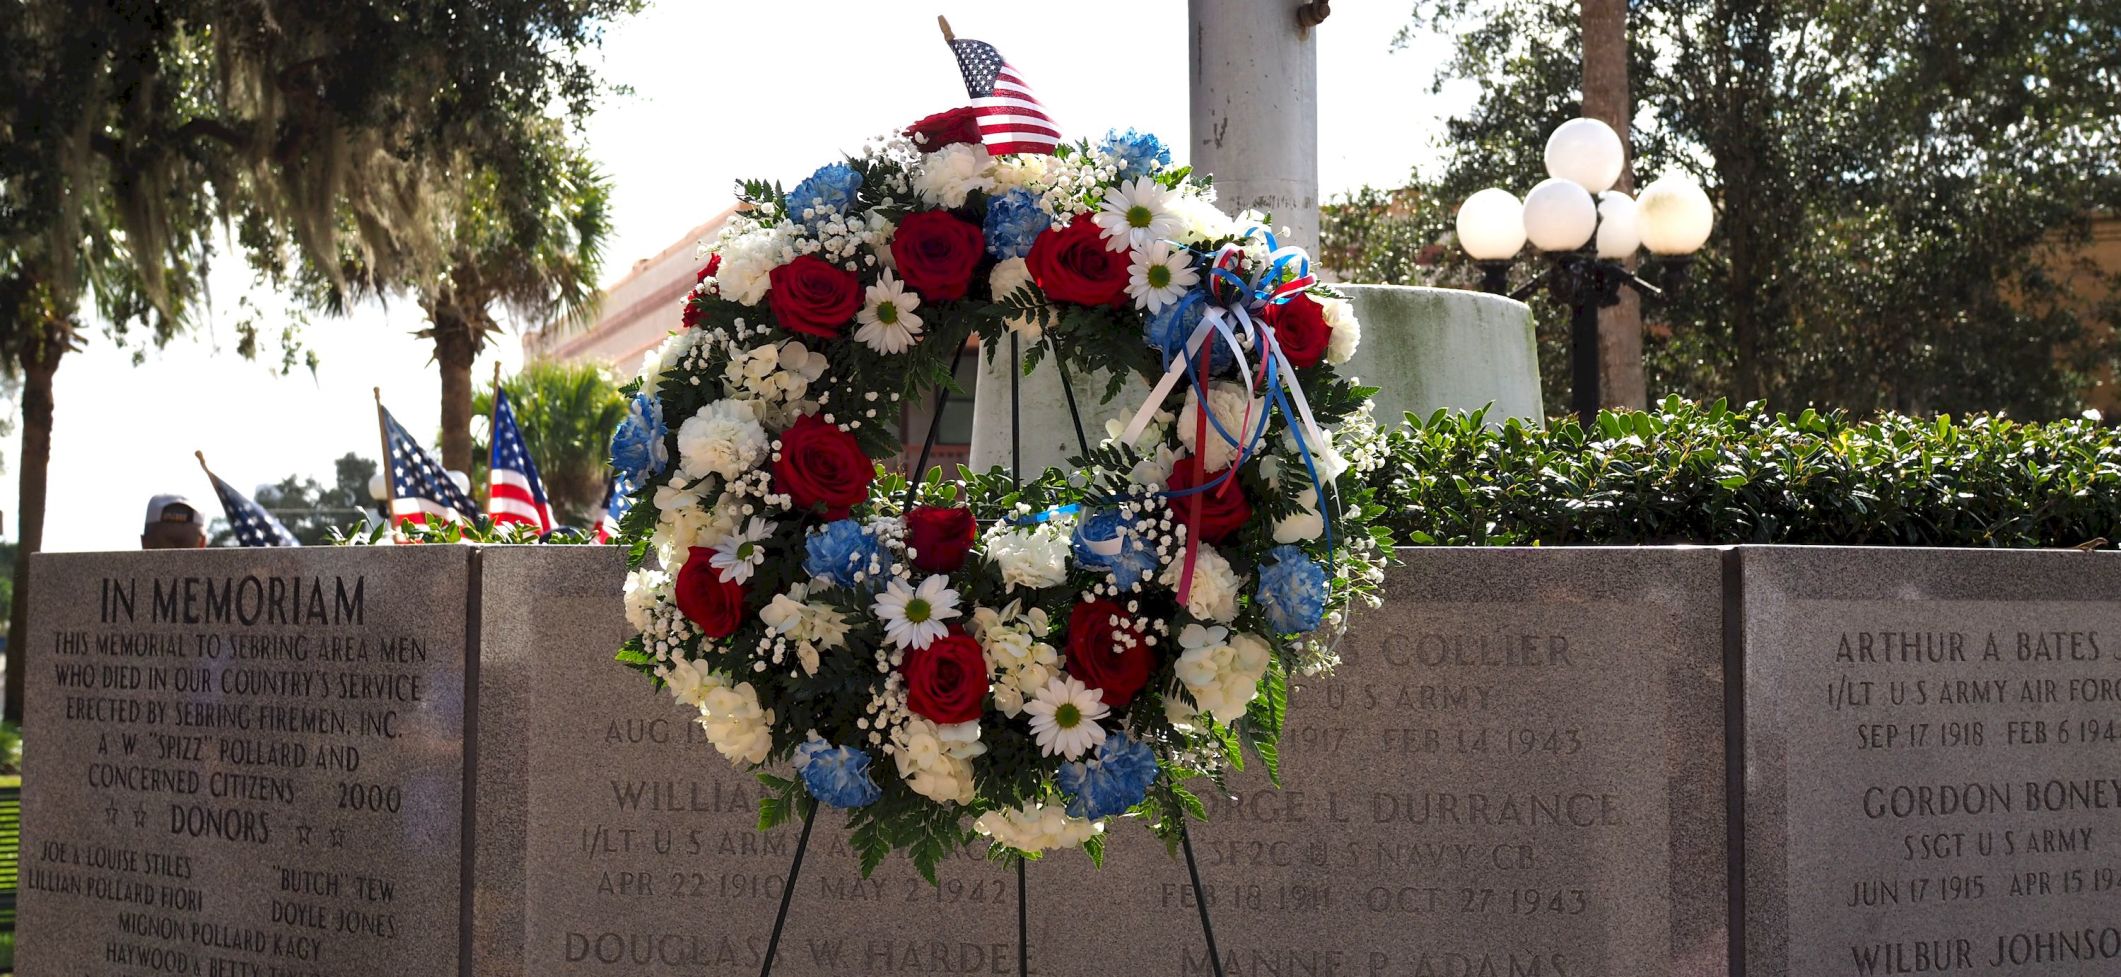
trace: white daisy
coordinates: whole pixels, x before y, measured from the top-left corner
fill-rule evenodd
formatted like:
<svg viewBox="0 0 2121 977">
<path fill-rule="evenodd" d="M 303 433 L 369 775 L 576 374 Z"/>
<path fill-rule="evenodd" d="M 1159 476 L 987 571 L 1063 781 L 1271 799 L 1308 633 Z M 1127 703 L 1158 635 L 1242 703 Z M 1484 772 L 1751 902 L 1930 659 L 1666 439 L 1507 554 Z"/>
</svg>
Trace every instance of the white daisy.
<svg viewBox="0 0 2121 977">
<path fill-rule="evenodd" d="M 723 578 L 729 582 L 743 583 L 750 579 L 755 567 L 763 562 L 766 554 L 761 542 L 770 537 L 775 528 L 774 524 L 754 515 L 742 529 L 731 534 L 715 545 L 710 565 L 720 571 Z"/>
<path fill-rule="evenodd" d="M 1184 228 L 1184 222 L 1169 208 L 1170 193 L 1149 178 L 1141 178 L 1108 188 L 1094 219 L 1106 240 L 1107 249 L 1112 251 L 1143 250 L 1153 243 L 1175 237 Z"/>
<path fill-rule="evenodd" d="M 907 290 L 902 282 L 887 271 L 877 283 L 866 288 L 864 306 L 856 315 L 861 324 L 853 337 L 877 352 L 891 354 L 901 353 L 916 343 L 922 331 L 922 318 L 912 312 L 921 304 L 918 295 Z"/>
<path fill-rule="evenodd" d="M 945 621 L 959 616 L 958 593 L 949 587 L 947 575 L 935 574 L 925 578 L 917 589 L 908 587 L 903 580 L 892 580 L 884 592 L 878 595 L 873 605 L 877 617 L 885 623 L 887 640 L 898 646 L 908 648 L 924 648 L 947 632 Z"/>
<path fill-rule="evenodd" d="M 1109 711 L 1098 690 L 1090 689 L 1079 680 L 1069 676 L 1056 676 L 1037 692 L 1034 699 L 1024 704 L 1024 712 L 1030 716 L 1030 728 L 1044 756 L 1062 755 L 1073 761 L 1106 739 L 1106 730 L 1098 723 Z"/>
<path fill-rule="evenodd" d="M 1199 276 L 1193 265 L 1190 253 L 1182 250 L 1175 251 L 1166 243 L 1159 241 L 1132 252 L 1127 293 L 1134 298 L 1136 305 L 1152 314 L 1177 301 L 1198 282 Z"/>
</svg>

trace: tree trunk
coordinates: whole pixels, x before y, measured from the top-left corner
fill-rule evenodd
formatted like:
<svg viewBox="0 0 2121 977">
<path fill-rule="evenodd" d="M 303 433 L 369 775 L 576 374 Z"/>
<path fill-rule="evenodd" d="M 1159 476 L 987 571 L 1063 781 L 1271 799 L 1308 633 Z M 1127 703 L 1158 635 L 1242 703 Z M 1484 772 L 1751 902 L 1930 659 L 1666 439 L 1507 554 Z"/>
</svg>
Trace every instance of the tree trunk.
<svg viewBox="0 0 2121 977">
<path fill-rule="evenodd" d="M 37 643 L 27 629 L 28 610 L 31 594 L 30 555 L 40 551 L 45 511 L 53 413 L 53 378 L 66 348 L 65 330 L 54 329 L 22 355 L 22 444 L 19 462 L 18 539 L 5 675 L 4 710 L 7 720 L 22 723 L 29 648 Z"/>
<path fill-rule="evenodd" d="M 477 345 L 471 324 L 461 315 L 446 306 L 439 306 L 431 318 L 441 381 L 441 455 L 444 468 L 469 474 L 473 466 L 470 428 L 473 396 L 471 372 L 477 352 Z"/>
<path fill-rule="evenodd" d="M 1628 70 L 1628 46 L 1626 28 L 1627 0 L 1581 0 L 1579 9 L 1582 62 L 1582 115 L 1606 122 L 1620 135 L 1628 156 L 1614 189 L 1625 192 L 1633 189 L 1630 123 L 1632 112 Z M 1606 406 L 1641 408 L 1648 406 L 1643 364 L 1643 330 L 1639 295 L 1623 288 L 1619 305 L 1600 310 L 1598 334 L 1602 400 Z"/>
</svg>

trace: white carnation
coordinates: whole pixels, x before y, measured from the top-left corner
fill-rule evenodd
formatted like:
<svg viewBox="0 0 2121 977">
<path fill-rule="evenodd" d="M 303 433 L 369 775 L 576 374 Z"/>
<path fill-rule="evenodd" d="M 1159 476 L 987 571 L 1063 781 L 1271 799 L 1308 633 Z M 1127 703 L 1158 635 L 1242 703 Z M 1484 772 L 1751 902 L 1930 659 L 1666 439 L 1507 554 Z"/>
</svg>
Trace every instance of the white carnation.
<svg viewBox="0 0 2121 977">
<path fill-rule="evenodd" d="M 1329 364 L 1338 365 L 1348 362 L 1357 350 L 1361 339 L 1361 329 L 1351 302 L 1345 299 L 1314 295 L 1312 299 L 1320 305 L 1323 319 L 1330 329 L 1329 340 L 1324 360 Z"/>
<path fill-rule="evenodd" d="M 680 471 L 689 478 L 698 479 L 714 474 L 726 481 L 734 480 L 758 465 L 765 456 L 769 442 L 750 405 L 742 400 L 725 399 L 712 402 L 679 427 Z"/>
<path fill-rule="evenodd" d="M 1182 244 L 1198 245 L 1233 236 L 1237 230 L 1228 216 L 1216 208 L 1211 198 L 1189 192 L 1183 192 L 1169 203 L 1169 209 L 1179 220 L 1181 228 L 1177 238 Z"/>
<path fill-rule="evenodd" d="M 1005 586 L 1037 588 L 1056 586 L 1066 581 L 1067 561 L 1071 547 L 1069 527 L 1049 521 L 1022 528 L 1010 528 L 1006 522 L 999 522 L 987 532 L 986 557 L 998 566 Z"/>
<path fill-rule="evenodd" d="M 1213 546 L 1199 547 L 1186 604 L 1187 612 L 1197 618 L 1227 623 L 1235 618 L 1237 613 L 1237 598 L 1243 582 L 1227 560 Z M 1159 581 L 1176 591 L 1183 576 L 1185 560 L 1173 559 Z"/>
<path fill-rule="evenodd" d="M 755 305 L 764 297 L 770 286 L 769 275 L 773 269 L 794 259 L 793 245 L 796 235 L 795 226 L 785 221 L 772 225 L 764 225 L 754 219 L 738 217 L 732 219 L 724 230 L 716 248 L 723 259 L 716 276 L 723 298 L 748 306 Z"/>
<path fill-rule="evenodd" d="M 995 186 L 990 156 L 984 147 L 961 143 L 947 146 L 924 156 L 914 169 L 913 180 L 915 192 L 924 203 L 951 208 L 963 206 L 969 193 L 975 190 L 991 191 Z"/>
<path fill-rule="evenodd" d="M 1264 399 L 1247 397 L 1244 388 L 1235 382 L 1223 381 L 1210 384 L 1208 400 L 1216 422 L 1207 426 L 1207 433 L 1200 448 L 1205 466 L 1203 474 L 1212 474 L 1228 467 L 1239 447 L 1230 440 L 1245 441 L 1261 426 L 1266 407 Z M 1198 393 L 1189 388 L 1186 403 L 1178 418 L 1177 429 L 1190 439 L 1197 428 Z"/>
</svg>

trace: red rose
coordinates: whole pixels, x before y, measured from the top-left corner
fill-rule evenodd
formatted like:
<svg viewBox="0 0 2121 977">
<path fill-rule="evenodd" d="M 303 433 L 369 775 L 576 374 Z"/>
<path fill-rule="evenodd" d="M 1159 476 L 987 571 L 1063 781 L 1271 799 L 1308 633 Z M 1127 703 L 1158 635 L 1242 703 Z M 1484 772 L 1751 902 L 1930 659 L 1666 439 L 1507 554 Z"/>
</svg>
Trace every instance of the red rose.
<svg viewBox="0 0 2121 977">
<path fill-rule="evenodd" d="M 721 254 L 717 253 L 710 257 L 709 261 L 700 269 L 696 276 L 696 284 L 708 278 L 717 276 L 722 259 Z"/>
<path fill-rule="evenodd" d="M 1144 636 L 1121 607 L 1104 599 L 1075 604 L 1069 620 L 1066 653 L 1068 674 L 1101 691 L 1101 700 L 1114 710 L 1126 706 L 1144 686 L 1155 663 L 1155 649 L 1142 640 Z"/>
<path fill-rule="evenodd" d="M 681 317 L 681 321 L 684 328 L 689 329 L 697 325 L 704 314 L 704 309 L 702 297 L 696 294 L 688 293 Z"/>
<path fill-rule="evenodd" d="M 903 131 L 906 136 L 913 139 L 922 153 L 930 153 L 949 145 L 963 143 L 978 144 L 982 141 L 975 111 L 972 107 L 959 107 L 924 117 Z"/>
<path fill-rule="evenodd" d="M 979 227 L 944 211 L 924 211 L 907 216 L 896 229 L 891 246 L 899 276 L 927 302 L 955 300 L 964 297 L 973 273 L 984 255 L 984 237 Z"/>
<path fill-rule="evenodd" d="M 1090 305 L 1117 305 L 1125 302 L 1129 273 L 1128 259 L 1125 253 L 1108 250 L 1098 228 L 1088 215 L 1080 215 L 1065 229 L 1048 228 L 1036 238 L 1026 260 L 1031 277 L 1052 301 Z"/>
<path fill-rule="evenodd" d="M 933 573 L 951 573 L 961 568 L 974 543 L 977 525 L 969 508 L 955 507 L 917 506 L 906 514 L 907 543 L 916 553 L 912 560 L 915 566 Z"/>
<path fill-rule="evenodd" d="M 1181 518 L 1189 518 L 1196 499 L 1199 505 L 1199 522 L 1194 528 L 1203 543 L 1221 543 L 1250 519 L 1252 510 L 1235 473 L 1209 490 L 1169 500 L 1176 513 Z M 1189 456 L 1175 465 L 1168 479 L 1168 489 L 1175 491 L 1188 489 L 1216 481 L 1227 469 L 1203 475 L 1201 460 L 1196 456 Z"/>
<path fill-rule="evenodd" d="M 1317 365 L 1324 356 L 1330 342 L 1331 330 L 1323 315 L 1323 307 L 1306 295 L 1300 294 L 1286 303 L 1268 305 L 1263 318 L 1273 329 L 1277 344 L 1293 366 L 1303 368 Z"/>
<path fill-rule="evenodd" d="M 766 297 L 773 315 L 782 327 L 792 331 L 828 338 L 838 338 L 861 306 L 862 289 L 856 276 L 814 255 L 803 255 L 769 273 L 770 286 Z"/>
<path fill-rule="evenodd" d="M 780 436 L 779 458 L 774 462 L 774 490 L 791 496 L 798 510 L 809 510 L 823 505 L 827 519 L 845 518 L 850 507 L 865 500 L 874 477 L 874 465 L 853 436 L 813 415 L 802 416 Z"/>
<path fill-rule="evenodd" d="M 909 710 L 942 726 L 977 720 L 983 711 L 982 705 L 988 689 L 988 676 L 982 650 L 976 641 L 962 631 L 953 628 L 948 634 L 934 640 L 925 648 L 913 649 L 908 652 L 900 670 L 907 686 Z"/>
<path fill-rule="evenodd" d="M 713 550 L 707 547 L 692 547 L 674 582 L 674 599 L 681 612 L 709 638 L 724 638 L 735 632 L 742 617 L 745 589 L 741 584 L 725 579 L 721 571 L 711 566 Z"/>
</svg>

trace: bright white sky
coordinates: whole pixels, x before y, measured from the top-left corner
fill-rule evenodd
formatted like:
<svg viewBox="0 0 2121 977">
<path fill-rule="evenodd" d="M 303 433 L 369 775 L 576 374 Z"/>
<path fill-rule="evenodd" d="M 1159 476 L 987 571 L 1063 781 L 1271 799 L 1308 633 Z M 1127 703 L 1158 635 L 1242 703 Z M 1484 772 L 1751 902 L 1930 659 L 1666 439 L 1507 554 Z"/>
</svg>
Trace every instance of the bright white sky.
<svg viewBox="0 0 2121 977">
<path fill-rule="evenodd" d="M 867 138 L 965 100 L 962 84 L 934 23 L 937 5 L 829 0 L 775 0 L 747 27 L 726 5 L 665 0 L 610 32 L 603 54 L 607 78 L 635 90 L 607 105 L 589 125 L 590 145 L 614 183 L 615 227 L 608 280 L 662 249 L 725 205 L 734 179 L 753 176 L 793 182 Z M 56 414 L 45 541 L 48 551 L 135 548 L 148 495 L 182 491 L 212 512 L 219 508 L 191 453 L 202 449 L 219 474 L 244 491 L 298 472 L 329 482 L 332 460 L 352 449 L 372 458 L 380 452 L 370 387 L 381 385 L 386 403 L 410 431 L 431 437 L 439 422 L 439 386 L 416 306 L 403 301 L 365 307 L 346 320 L 319 320 L 305 335 L 323 362 L 316 375 L 279 376 L 270 364 L 245 362 L 233 350 L 244 275 L 231 259 L 218 280 L 216 307 L 196 332 L 138 365 L 101 335 L 65 361 L 56 381 Z M 1170 0 L 1075 0 L 1067 14 L 1084 29 L 1056 30 L 1037 21 L 1056 7 L 1012 4 L 943 4 L 959 34 L 993 42 L 1027 78 L 1071 134 L 1092 136 L 1129 125 L 1160 134 L 1182 159 L 1187 147 L 1186 4 Z M 1327 195 L 1363 185 L 1401 185 L 1412 166 L 1433 160 L 1443 118 L 1472 100 L 1463 87 L 1432 98 L 1426 90 L 1449 39 L 1432 38 L 1395 54 L 1389 41 L 1407 14 L 1404 2 L 1340 3 L 1319 31 L 1320 178 Z M 0 489 L 8 539 L 15 538 L 19 437 L 10 437 Z M 522 355 L 510 336 L 475 367 L 474 378 L 489 377 L 494 357 L 512 371 Z M 800 39 L 807 53 L 796 55 L 782 42 Z M 815 41 L 827 35 L 850 39 L 837 47 Z"/>
</svg>

